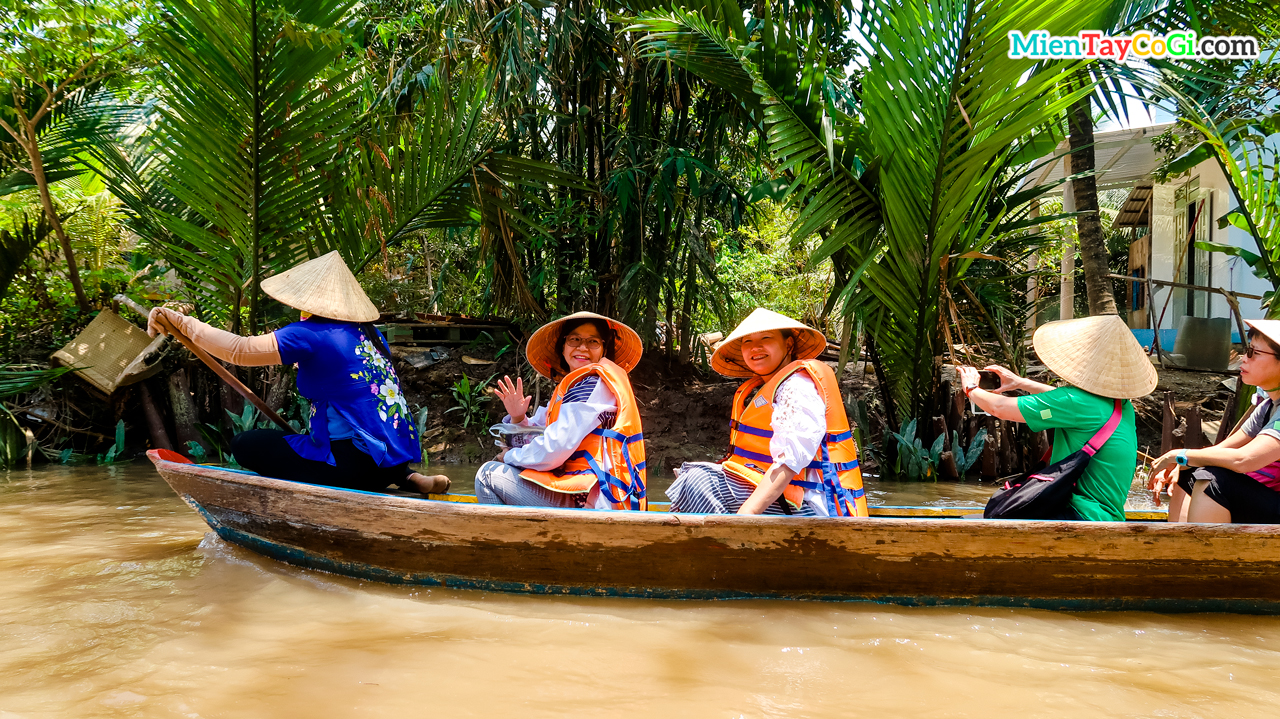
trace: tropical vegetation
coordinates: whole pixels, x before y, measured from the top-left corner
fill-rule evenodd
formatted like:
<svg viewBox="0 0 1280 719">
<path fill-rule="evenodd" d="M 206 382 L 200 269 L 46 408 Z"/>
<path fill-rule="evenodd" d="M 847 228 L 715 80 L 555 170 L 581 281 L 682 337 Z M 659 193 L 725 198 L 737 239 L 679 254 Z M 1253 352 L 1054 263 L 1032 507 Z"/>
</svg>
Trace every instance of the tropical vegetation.
<svg viewBox="0 0 1280 719">
<path fill-rule="evenodd" d="M 1130 65 L 1099 60 L 1027 61 L 1008 58 L 1007 32 L 1035 28 L 1065 35 L 1090 27 L 1255 35 L 1274 53 L 1279 33 L 1274 4 L 1264 0 L 889 0 L 741 3 L 731 0 L 567 0 L 428 3 L 404 0 L 0 0 L 0 330 L 0 355 L 30 362 L 64 343 L 118 292 L 145 302 L 189 300 L 202 318 L 238 333 L 259 333 L 286 320 L 285 309 L 261 293 L 261 279 L 305 259 L 338 249 L 385 311 L 506 315 L 526 325 L 583 308 L 619 317 L 640 330 L 649 349 L 680 365 L 706 357 L 700 334 L 726 330 L 759 303 L 824 328 L 848 360 L 865 356 L 882 371 L 880 409 L 891 432 L 937 413 L 938 358 L 1024 363 L 1027 278 L 1056 271 L 1046 259 L 1079 244 L 1089 311 L 1111 311 L 1105 200 L 1092 189 L 1092 127 L 1104 117 L 1123 119 L 1136 102 L 1176 109 L 1180 133 L 1163 139 L 1170 175 L 1208 157 L 1218 157 L 1241 202 L 1226 218 L 1257 238 L 1258 250 L 1241 254 L 1280 287 L 1280 212 L 1276 155 L 1276 62 L 1154 61 Z M 1052 209 L 1031 180 L 1061 144 L 1071 156 L 1075 213 Z"/>
</svg>

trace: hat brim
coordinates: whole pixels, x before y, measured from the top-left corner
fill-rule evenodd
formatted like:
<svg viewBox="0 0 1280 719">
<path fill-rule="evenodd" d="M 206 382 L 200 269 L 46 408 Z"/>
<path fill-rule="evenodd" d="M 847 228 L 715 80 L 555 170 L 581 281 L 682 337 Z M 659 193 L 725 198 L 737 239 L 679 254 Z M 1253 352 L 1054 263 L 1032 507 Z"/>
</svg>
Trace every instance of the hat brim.
<svg viewBox="0 0 1280 719">
<path fill-rule="evenodd" d="M 1093 394 L 1114 399 L 1135 399 L 1149 395 L 1158 385 L 1158 374 L 1135 337 L 1121 319 L 1113 314 L 1046 323 L 1036 330 L 1031 341 L 1040 360 L 1049 369 L 1072 385 Z"/>
<path fill-rule="evenodd" d="M 1246 319 L 1242 321 L 1250 328 L 1261 334 L 1278 347 L 1280 347 L 1280 320 L 1252 320 Z M 1242 341 L 1247 342 L 1247 338 L 1242 338 Z"/>
<path fill-rule="evenodd" d="M 778 313 L 758 308 L 714 349 L 711 359 L 712 369 L 725 376 L 745 378 L 755 376 L 754 372 L 748 368 L 743 360 L 741 349 L 742 341 L 747 335 L 774 330 L 790 330 L 794 339 L 793 358 L 799 360 L 818 358 L 827 347 L 826 337 L 819 331 Z"/>
<path fill-rule="evenodd" d="M 613 362 L 629 373 L 638 365 L 643 352 L 643 345 L 637 332 L 628 326 L 614 319 L 591 312 L 578 312 L 547 323 L 533 333 L 526 344 L 526 358 L 535 371 L 546 378 L 554 380 L 560 372 L 561 362 L 556 350 L 560 327 L 566 323 L 593 320 L 605 321 L 615 333 L 614 354 Z"/>
</svg>

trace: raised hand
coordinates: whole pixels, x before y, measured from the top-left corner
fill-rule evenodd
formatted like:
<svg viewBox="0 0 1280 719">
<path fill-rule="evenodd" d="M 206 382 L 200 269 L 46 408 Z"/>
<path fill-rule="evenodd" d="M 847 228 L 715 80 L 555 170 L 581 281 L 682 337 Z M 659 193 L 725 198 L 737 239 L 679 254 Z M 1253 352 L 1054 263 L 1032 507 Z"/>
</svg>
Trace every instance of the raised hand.
<svg viewBox="0 0 1280 719">
<path fill-rule="evenodd" d="M 532 397 L 524 394 L 522 377 L 518 377 L 513 384 L 509 376 L 505 376 L 497 382 L 497 388 L 492 391 L 503 403 L 513 423 L 520 423 L 526 418 L 526 414 L 532 403 Z"/>
</svg>

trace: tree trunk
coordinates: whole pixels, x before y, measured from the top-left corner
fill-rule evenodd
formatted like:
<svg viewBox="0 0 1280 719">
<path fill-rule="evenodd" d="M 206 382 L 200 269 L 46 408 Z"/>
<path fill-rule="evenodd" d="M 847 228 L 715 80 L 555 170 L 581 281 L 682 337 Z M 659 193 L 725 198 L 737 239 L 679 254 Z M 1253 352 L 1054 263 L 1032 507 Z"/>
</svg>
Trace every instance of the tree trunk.
<svg viewBox="0 0 1280 719">
<path fill-rule="evenodd" d="M 1090 315 L 1118 314 L 1109 273 L 1109 257 L 1104 238 L 1098 208 L 1096 175 L 1090 175 L 1071 180 L 1076 212 L 1084 213 L 1077 216 L 1078 243 L 1086 285 Z M 1090 97 L 1086 96 L 1072 104 L 1068 114 L 1071 174 L 1095 170 L 1095 149 Z"/>
<path fill-rule="evenodd" d="M 196 409 L 191 397 L 186 369 L 180 369 L 169 376 L 168 385 L 170 404 L 173 416 L 175 433 L 179 451 L 189 455 L 189 442 L 195 442 L 208 451 L 209 447 L 200 435 Z"/>
<path fill-rule="evenodd" d="M 161 412 L 148 386 L 154 380 L 146 380 L 139 385 L 143 409 L 151 440 L 152 447 L 159 449 L 173 450 L 173 446 L 165 426 Z"/>
<path fill-rule="evenodd" d="M 48 183 L 44 170 L 42 156 L 38 144 L 38 136 L 34 127 L 22 118 L 22 128 L 26 138 L 24 145 L 30 160 L 33 179 L 37 187 L 44 212 L 59 241 L 68 266 L 68 278 L 72 285 L 80 310 L 84 312 L 91 311 L 92 307 L 82 286 L 72 246 L 53 205 Z"/>
<path fill-rule="evenodd" d="M 679 326 L 679 342 L 680 346 L 679 355 L 679 362 L 686 365 L 692 358 L 692 349 L 695 342 L 692 319 L 696 289 L 696 269 L 694 253 L 690 250 L 686 256 L 686 276 L 683 288 L 684 292 L 683 303 Z"/>
</svg>

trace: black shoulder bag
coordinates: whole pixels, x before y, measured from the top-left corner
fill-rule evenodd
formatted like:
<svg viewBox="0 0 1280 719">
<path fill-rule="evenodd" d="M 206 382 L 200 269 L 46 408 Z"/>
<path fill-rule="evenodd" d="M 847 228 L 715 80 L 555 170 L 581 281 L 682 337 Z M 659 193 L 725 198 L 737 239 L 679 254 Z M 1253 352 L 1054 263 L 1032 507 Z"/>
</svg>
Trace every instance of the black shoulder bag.
<svg viewBox="0 0 1280 719">
<path fill-rule="evenodd" d="M 1093 456 L 1113 434 L 1122 416 L 1123 400 L 1116 400 L 1112 415 L 1100 430 L 1079 450 L 1036 472 L 1027 474 L 1015 481 L 1009 481 L 996 491 L 986 505 L 983 516 L 988 519 L 1046 519 L 1059 517 L 1067 508 L 1075 491 L 1078 480 L 1083 474 Z"/>
</svg>

